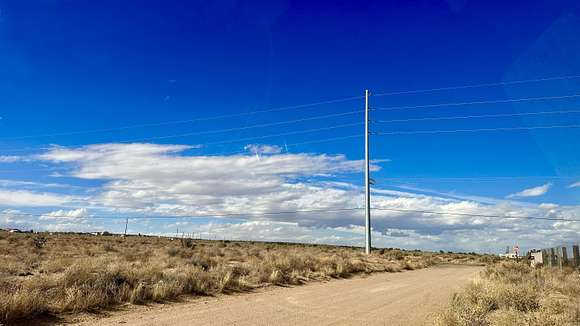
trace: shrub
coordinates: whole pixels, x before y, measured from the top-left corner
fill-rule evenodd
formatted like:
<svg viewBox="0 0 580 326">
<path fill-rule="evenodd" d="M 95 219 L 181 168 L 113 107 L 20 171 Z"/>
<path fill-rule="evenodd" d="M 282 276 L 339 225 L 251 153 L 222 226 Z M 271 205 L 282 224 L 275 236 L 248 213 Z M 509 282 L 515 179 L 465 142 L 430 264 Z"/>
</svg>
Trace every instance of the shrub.
<svg viewBox="0 0 580 326">
<path fill-rule="evenodd" d="M 523 263 L 513 262 L 503 262 L 487 267 L 482 273 L 482 279 L 474 282 L 452 297 L 449 308 L 438 315 L 436 319 L 437 325 L 530 325 L 534 326 L 547 325 L 566 325 L 580 322 L 580 290 L 580 279 L 577 274 L 570 270 L 561 272 L 556 269 L 547 268 L 535 269 Z"/>
<path fill-rule="evenodd" d="M 0 265 L 0 324 L 33 317 L 46 312 L 56 314 L 69 312 L 92 311 L 125 303 L 142 304 L 152 301 L 162 302 L 176 298 L 181 295 L 211 295 L 251 289 L 269 284 L 296 285 L 312 280 L 349 277 L 359 273 L 384 272 L 400 272 L 403 268 L 412 269 L 422 268 L 438 262 L 446 262 L 450 259 L 431 254 L 393 249 L 377 251 L 370 256 L 364 255 L 359 248 L 251 242 L 215 242 L 185 239 L 182 243 L 165 238 L 141 237 L 98 237 L 74 234 L 43 235 L 19 234 L 10 234 L 0 231 L 0 253 L 3 259 Z M 551 301 L 550 305 L 545 305 L 542 313 L 548 313 L 549 309 L 559 309 L 557 301 Z M 46 245 L 39 246 L 34 237 L 46 239 Z M 578 293 L 579 287 L 561 290 Z"/>
</svg>

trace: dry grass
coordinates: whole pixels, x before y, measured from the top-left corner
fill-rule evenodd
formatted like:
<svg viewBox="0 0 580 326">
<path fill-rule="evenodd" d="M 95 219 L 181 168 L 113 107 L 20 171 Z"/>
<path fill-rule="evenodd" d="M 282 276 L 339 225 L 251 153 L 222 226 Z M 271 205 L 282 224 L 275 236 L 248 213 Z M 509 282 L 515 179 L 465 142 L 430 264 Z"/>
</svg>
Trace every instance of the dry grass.
<svg viewBox="0 0 580 326">
<path fill-rule="evenodd" d="M 394 272 L 423 268 L 440 263 L 461 263 L 476 264 L 491 258 L 470 254 L 445 254 L 389 249 L 377 250 L 372 256 L 365 256 L 359 248 L 310 245 L 245 242 L 229 242 L 196 240 L 184 241 L 153 237 L 131 237 L 123 238 L 115 236 L 101 237 L 71 234 L 11 234 L 0 231 L 0 323 L 9 323 L 25 320 L 43 314 L 58 314 L 97 310 L 125 303 L 139 304 L 172 300 L 184 295 L 209 295 L 251 290 L 258 287 L 270 285 L 297 285 L 308 281 L 347 277 L 355 274 L 377 272 Z"/>
<path fill-rule="evenodd" d="M 580 325 L 580 274 L 576 271 L 569 269 L 562 271 L 551 268 L 541 268 L 535 269 L 522 262 L 503 262 L 492 266 L 488 266 L 482 274 L 480 279 L 476 280 L 461 292 L 454 295 L 449 308 L 437 316 L 437 325 L 453 326 L 457 325 L 474 326 L 507 326 L 528 325 L 532 326 L 565 325 Z"/>
</svg>

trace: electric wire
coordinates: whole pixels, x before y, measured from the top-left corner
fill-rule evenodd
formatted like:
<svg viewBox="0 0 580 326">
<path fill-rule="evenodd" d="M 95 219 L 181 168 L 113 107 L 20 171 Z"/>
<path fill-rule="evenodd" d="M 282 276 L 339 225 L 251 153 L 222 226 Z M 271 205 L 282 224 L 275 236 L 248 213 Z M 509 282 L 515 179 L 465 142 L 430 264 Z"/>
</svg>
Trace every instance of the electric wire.
<svg viewBox="0 0 580 326">
<path fill-rule="evenodd" d="M 580 113 L 580 110 L 561 110 L 557 111 L 550 111 L 528 112 L 516 113 L 496 114 L 474 115 L 460 116 L 438 117 L 426 117 L 414 118 L 402 119 L 380 120 L 372 120 L 371 123 L 389 123 L 402 122 L 425 121 L 454 120 L 455 119 L 468 119 L 491 118 L 511 117 L 520 116 L 527 116 L 542 115 L 559 114 Z"/>
<path fill-rule="evenodd" d="M 221 115 L 183 120 L 178 120 L 163 122 L 132 125 L 119 127 L 82 130 L 67 132 L 41 134 L 17 136 L 10 136 L 0 137 L 0 139 L 7 140 L 12 140 L 32 138 L 38 138 L 68 135 L 76 135 L 89 133 L 104 132 L 139 128 L 161 126 L 168 125 L 181 124 L 195 122 L 208 121 L 238 117 L 264 113 L 278 112 L 290 110 L 317 106 L 319 105 L 332 104 L 364 98 L 364 96 L 356 96 L 316 102 L 304 104 L 288 106 L 245 112 Z"/>
<path fill-rule="evenodd" d="M 4 136 L 0 138 L 6 140 L 15 140 L 20 139 L 61 136 L 114 131 L 138 128 L 161 126 L 222 119 L 258 114 L 263 113 L 276 112 L 311 107 L 321 105 L 339 103 L 364 98 L 364 96 L 352 96 L 303 104 L 278 107 L 237 113 L 212 116 L 189 119 L 150 123 L 139 124 L 108 128 L 102 128 L 43 134 L 12 136 Z M 568 76 L 559 76 L 531 79 L 511 81 L 474 84 L 425 89 L 412 90 L 388 92 L 373 94 L 374 97 L 379 97 L 391 95 L 408 94 L 472 88 L 529 83 L 558 80 L 563 80 L 580 78 L 580 75 L 570 75 Z"/>
<path fill-rule="evenodd" d="M 231 213 L 213 213 L 189 215 L 167 216 L 129 216 L 130 219 L 140 218 L 147 219 L 154 219 L 161 218 L 165 219 L 190 218 L 219 217 L 229 217 L 252 216 L 284 215 L 288 214 L 307 213 L 317 213 L 351 211 L 359 210 L 361 208 L 356 208 L 321 209 L 297 210 L 266 212 Z M 34 213 L 12 212 L 0 212 L 0 214 L 20 216 L 18 215 L 36 217 L 59 218 L 95 219 L 124 219 L 128 216 L 118 216 L 90 215 L 82 217 L 73 217 L 69 215 L 60 215 L 47 213 L 43 214 Z"/>
<path fill-rule="evenodd" d="M 218 130 L 189 133 L 178 134 L 163 136 L 118 141 L 120 143 L 130 143 L 154 140 L 166 139 L 183 137 L 195 135 L 199 135 L 221 133 L 239 130 L 244 130 L 286 124 L 296 122 L 297 120 L 293 121 L 285 121 L 273 123 L 233 128 Z M 286 133 L 282 133 L 238 139 L 231 141 L 232 142 L 236 142 L 255 139 L 259 139 L 279 136 L 284 135 L 290 135 L 314 132 L 322 130 L 328 130 L 333 129 L 364 124 L 365 123 L 351 123 L 349 124 L 343 124 L 334 126 L 300 130 Z M 229 143 L 230 141 L 220 141 L 205 143 L 202 145 L 208 145 Z M 300 119 L 299 120 L 308 121 L 304 119 Z"/>
<path fill-rule="evenodd" d="M 549 217 L 527 216 L 518 216 L 502 215 L 480 214 L 467 213 L 455 212 L 442 211 L 422 210 L 403 209 L 387 208 L 376 208 L 376 207 L 372 210 L 387 211 L 402 212 L 409 213 L 407 212 L 426 214 L 447 215 L 451 215 L 473 217 L 497 218 L 514 219 L 542 220 L 557 221 L 580 222 L 580 219 L 553 218 Z"/>
<path fill-rule="evenodd" d="M 404 135 L 427 134 L 434 134 L 457 133 L 465 133 L 482 132 L 505 131 L 537 130 L 558 129 L 576 128 L 580 128 L 580 124 L 574 124 L 572 125 L 552 125 L 544 126 L 522 127 L 509 127 L 487 128 L 465 129 L 439 130 L 422 130 L 404 131 L 382 132 L 373 132 L 372 135 L 380 136 L 389 135 Z"/>
<path fill-rule="evenodd" d="M 473 84 L 443 87 L 427 89 L 400 91 L 384 92 L 370 95 L 377 97 L 397 95 L 412 94 L 422 93 L 465 89 L 507 85 L 511 85 L 529 83 L 541 82 L 546 81 L 563 80 L 580 78 L 580 75 L 570 75 L 568 76 L 559 76 L 531 79 L 510 81 L 500 82 L 496 82 Z"/>
<path fill-rule="evenodd" d="M 431 108 L 444 107 L 463 106 L 474 105 L 487 104 L 510 103 L 516 102 L 539 101 L 556 100 L 561 99 L 576 98 L 580 97 L 580 94 L 574 94 L 570 95 L 552 96 L 532 97 L 508 99 L 483 100 L 460 102 L 453 102 L 430 104 L 407 106 L 376 107 L 372 107 L 372 110 L 381 111 L 391 111 L 408 109 Z"/>
<path fill-rule="evenodd" d="M 236 113 L 189 119 L 150 123 L 139 124 L 108 128 L 102 128 L 42 134 L 0 137 L 0 139 L 9 140 L 62 136 L 115 131 L 139 128 L 162 126 L 223 119 L 232 118 L 263 113 L 277 112 L 289 110 L 350 101 L 364 98 L 364 96 L 354 96 L 320 101 L 303 104 L 286 106 Z M 559 76 L 522 80 L 464 85 L 425 89 L 376 93 L 371 96 L 380 97 L 392 95 L 409 94 L 473 88 L 485 87 L 503 85 L 508 85 L 539 82 L 548 81 L 573 79 L 580 78 L 580 75 L 572 75 L 568 76 Z"/>
<path fill-rule="evenodd" d="M 241 138 L 201 143 L 190 146 L 193 148 L 204 148 L 208 146 L 234 143 L 255 140 L 264 139 L 282 136 L 296 135 L 300 134 L 313 133 L 321 131 L 331 130 L 362 125 L 364 125 L 364 122 L 359 122 L 355 123 L 351 123 L 331 126 L 315 128 L 279 133 L 270 134 Z M 56 148 L 61 149 L 72 149 L 89 145 L 87 144 L 78 144 L 76 145 L 63 145 L 46 147 L 42 147 L 23 149 L 0 149 L 0 151 L 7 152 L 39 150 L 48 150 Z M 187 134 L 179 134 L 155 137 L 127 140 L 117 141 L 113 143 L 137 143 L 145 141 L 175 138 L 192 135 L 189 133 Z M 237 130 L 248 129 L 249 128 L 233 128 Z M 218 132 L 224 132 L 222 129 Z"/>
<path fill-rule="evenodd" d="M 104 215 L 95 216 L 73 217 L 69 215 L 59 215 L 47 213 L 43 214 L 34 213 L 12 212 L 1 212 L 0 214 L 18 216 L 44 217 L 49 218 L 65 218 L 88 219 L 145 219 L 171 219 L 194 218 L 217 217 L 232 217 L 255 216 L 285 215 L 289 214 L 312 213 L 328 213 L 346 211 L 362 211 L 365 207 L 350 207 L 348 208 L 324 209 L 294 210 L 267 212 L 231 213 L 217 213 L 199 214 L 172 216 L 126 216 L 102 216 Z M 371 209 L 377 211 L 388 211 L 406 213 L 431 214 L 438 215 L 445 215 L 475 217 L 513 219 L 539 220 L 573 222 L 580 222 L 580 219 L 572 218 L 544 217 L 538 216 L 516 215 L 506 215 L 484 214 L 467 213 L 446 211 L 403 209 L 379 207 L 372 207 Z"/>
<path fill-rule="evenodd" d="M 374 180 L 379 181 L 412 181 L 416 180 L 421 181 L 429 181 L 433 180 L 438 181 L 475 181 L 473 180 L 482 181 L 515 180 L 547 179 L 558 179 L 563 180 L 572 179 L 570 180 L 580 179 L 580 176 L 476 176 L 472 177 L 385 177 L 373 178 Z"/>
</svg>

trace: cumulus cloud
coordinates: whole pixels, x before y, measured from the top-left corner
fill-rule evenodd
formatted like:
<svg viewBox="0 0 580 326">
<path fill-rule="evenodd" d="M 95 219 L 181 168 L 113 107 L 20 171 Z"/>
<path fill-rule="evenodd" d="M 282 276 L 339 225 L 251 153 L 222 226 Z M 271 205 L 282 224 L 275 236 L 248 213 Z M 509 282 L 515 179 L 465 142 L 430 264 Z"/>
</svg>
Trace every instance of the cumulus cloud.
<svg viewBox="0 0 580 326">
<path fill-rule="evenodd" d="M 551 203 L 542 203 L 538 206 L 541 208 L 546 209 L 555 209 L 559 207 L 559 205 Z"/>
<path fill-rule="evenodd" d="M 536 197 L 541 196 L 547 193 L 552 186 L 551 182 L 546 184 L 522 190 L 522 191 L 509 195 L 508 198 L 529 197 Z"/>
<path fill-rule="evenodd" d="M 30 216 L 22 213 L 21 211 L 13 209 L 7 209 L 0 211 L 0 224 L 10 227 L 14 227 L 30 223 L 31 218 Z"/>
<path fill-rule="evenodd" d="M 362 172 L 363 162 L 350 160 L 341 155 L 287 154 L 266 156 L 260 159 L 252 155 L 212 156 L 187 156 L 174 154 L 185 149 L 181 146 L 173 145 L 166 146 L 142 144 L 110 144 L 89 146 L 76 149 L 55 148 L 40 156 L 40 159 L 57 163 L 64 162 L 72 163 L 77 167 L 71 171 L 71 175 L 83 179 L 96 179 L 108 181 L 103 190 L 93 201 L 111 207 L 126 207 L 151 210 L 170 214 L 187 213 L 231 212 L 301 208 L 317 200 L 308 196 L 320 196 L 326 194 L 330 201 L 337 194 L 334 190 L 299 182 L 298 178 L 312 176 L 326 176 Z M 324 203 L 318 204 L 313 204 L 325 208 Z"/>
<path fill-rule="evenodd" d="M 198 156 L 183 153 L 191 147 L 178 145 L 136 144 L 100 144 L 74 148 L 54 147 L 36 158 L 54 164 L 66 163 L 69 169 L 65 176 L 82 179 L 103 181 L 104 185 L 85 199 L 85 206 L 110 210 L 119 213 L 147 216 L 156 215 L 184 217 L 231 216 L 230 223 L 190 225 L 191 230 L 225 235 L 234 238 L 286 241 L 320 241 L 339 244 L 360 244 L 364 219 L 362 207 L 364 192 L 360 186 L 333 178 L 363 172 L 363 161 L 349 159 L 343 155 L 334 155 L 295 153 L 281 153 L 276 149 L 246 147 L 269 154 L 258 158 L 250 153 L 225 156 Z M 578 236 L 568 232 L 560 232 L 563 226 L 552 221 L 501 218 L 531 216 L 571 218 L 578 214 L 578 207 L 552 207 L 537 205 L 525 205 L 514 201 L 496 200 L 481 200 L 475 196 L 447 196 L 435 193 L 418 194 L 409 189 L 405 191 L 378 188 L 373 190 L 373 206 L 372 219 L 377 245 L 443 249 L 488 249 L 503 243 L 511 244 L 516 238 L 530 245 L 552 241 L 561 241 Z M 77 210 L 48 213 L 44 215 L 66 215 L 64 219 L 44 219 L 51 229 L 63 228 L 67 225 L 80 229 L 92 229 L 108 226 L 96 224 L 93 219 L 68 217 L 68 214 L 81 214 Z M 168 223 L 161 224 L 149 223 L 143 218 L 135 222 L 145 231 L 155 233 L 162 232 L 171 233 L 176 229 Z M 513 197 L 524 197 L 547 191 L 551 185 L 547 183 L 544 190 L 526 189 Z M 292 212 L 302 210 L 324 210 L 317 212 Z M 373 170 L 379 170 L 378 162 L 374 162 Z M 338 211 L 344 208 L 362 208 L 343 211 Z"/>
<path fill-rule="evenodd" d="M 16 228 L 24 230 L 47 231 L 89 232 L 106 230 L 110 231 L 123 232 L 125 221 L 120 219 L 116 220 L 91 219 L 87 209 L 82 208 L 80 209 L 51 211 L 43 214 L 33 214 L 13 209 L 6 209 L 0 212 L 0 228 Z"/>
<path fill-rule="evenodd" d="M 411 235 L 408 233 L 403 231 L 397 230 L 392 230 L 386 229 L 383 233 L 383 235 L 391 237 L 408 237 Z"/>
<path fill-rule="evenodd" d="M 7 206 L 58 206 L 67 203 L 73 199 L 69 196 L 64 196 L 59 194 L 49 193 L 43 193 L 21 190 L 16 190 L 0 189 L 0 205 Z"/>
<path fill-rule="evenodd" d="M 51 212 L 45 214 L 40 217 L 41 220 L 64 220 L 79 219 L 88 217 L 89 213 L 88 209 L 84 208 L 78 208 L 80 209 L 68 210 L 59 210 Z"/>
</svg>

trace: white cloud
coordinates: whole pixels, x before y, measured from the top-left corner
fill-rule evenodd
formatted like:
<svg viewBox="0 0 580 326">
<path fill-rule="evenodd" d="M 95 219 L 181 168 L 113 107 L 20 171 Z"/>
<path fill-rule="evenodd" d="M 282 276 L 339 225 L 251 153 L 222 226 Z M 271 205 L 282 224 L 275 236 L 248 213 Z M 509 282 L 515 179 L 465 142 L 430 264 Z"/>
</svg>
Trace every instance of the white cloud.
<svg viewBox="0 0 580 326">
<path fill-rule="evenodd" d="M 27 159 L 21 156 L 0 156 L 0 163 L 13 163 L 21 161 L 26 161 Z"/>
<path fill-rule="evenodd" d="M 272 145 L 249 144 L 244 147 L 244 149 L 252 153 L 257 154 L 277 154 L 282 152 L 282 148 L 280 146 Z"/>
<path fill-rule="evenodd" d="M 545 209 L 555 209 L 559 207 L 559 205 L 551 203 L 541 203 L 539 206 L 540 208 Z"/>
<path fill-rule="evenodd" d="M 569 188 L 573 188 L 580 187 L 580 181 L 577 182 L 570 185 L 569 184 Z"/>
<path fill-rule="evenodd" d="M 45 214 L 40 217 L 41 220 L 63 220 L 80 219 L 89 217 L 89 213 L 88 209 L 84 208 L 78 208 L 80 209 L 68 210 L 59 210 L 51 212 Z"/>
<path fill-rule="evenodd" d="M 552 186 L 551 182 L 543 185 L 531 188 L 525 189 L 519 192 L 509 195 L 508 198 L 529 197 L 536 197 L 541 196 L 547 193 L 551 187 Z"/>
<path fill-rule="evenodd" d="M 51 193 L 40 193 L 22 190 L 14 190 L 0 189 L 0 205 L 5 206 L 58 206 L 71 201 L 72 197 Z"/>
<path fill-rule="evenodd" d="M 268 213 L 305 210 L 333 210 L 362 206 L 363 200 L 362 188 L 351 183 L 338 181 L 333 177 L 363 172 L 363 161 L 351 160 L 342 155 L 287 153 L 281 154 L 269 149 L 270 154 L 257 159 L 254 155 L 206 156 L 194 156 L 183 154 L 189 146 L 144 144 L 100 144 L 71 149 L 55 147 L 36 158 L 56 164 L 65 163 L 71 168 L 66 175 L 82 179 L 101 180 L 106 183 L 83 202 L 83 206 L 89 206 L 125 214 L 154 215 L 175 216 L 205 216 L 213 214 L 237 214 L 225 223 L 203 225 L 191 224 L 192 231 L 209 232 L 205 227 L 225 236 L 278 241 L 313 241 L 342 244 L 360 244 L 364 217 L 363 210 L 261 215 L 242 215 L 249 213 Z M 521 246 L 537 246 L 577 237 L 569 232 L 561 232 L 562 225 L 552 221 L 499 218 L 529 216 L 571 218 L 578 214 L 579 207 L 552 207 L 537 205 L 527 205 L 511 201 L 485 199 L 475 196 L 446 195 L 433 192 L 418 194 L 411 189 L 400 191 L 379 188 L 373 190 L 373 206 L 380 209 L 373 210 L 372 219 L 378 245 L 416 248 L 486 250 L 513 244 L 516 238 Z M 93 219 L 73 218 L 67 219 L 43 219 L 46 229 L 63 229 L 67 227 L 86 230 L 112 227 L 106 224 L 97 224 Z M 176 229 L 169 223 L 155 223 L 140 217 L 132 226 L 143 232 L 171 234 Z M 539 193 L 533 188 L 519 192 L 520 196 Z M 44 215 L 67 215 L 71 210 Z M 424 211 L 446 212 L 446 214 L 432 214 Z M 454 215 L 449 213 L 473 214 L 472 216 Z M 537 188 L 546 187 L 544 194 L 550 188 L 549 184 Z"/>
<path fill-rule="evenodd" d="M 62 231 L 83 232 L 102 231 L 106 230 L 111 231 L 122 232 L 124 227 L 125 221 L 118 220 L 114 221 L 99 219 L 90 219 L 88 210 L 83 208 L 82 209 L 66 210 L 59 210 L 50 212 L 43 214 L 32 214 L 18 210 L 8 209 L 0 211 L 0 228 L 16 228 L 24 230 L 49 231 Z M 117 228 L 114 227 L 118 224 Z"/>
<path fill-rule="evenodd" d="M 16 225 L 25 224 L 23 223 L 28 223 L 31 218 L 29 215 L 24 214 L 23 215 L 21 211 L 12 209 L 6 209 L 0 212 L 0 224 L 7 225 L 5 226 L 13 227 Z"/>
<path fill-rule="evenodd" d="M 77 189 L 90 190 L 90 188 L 61 183 L 43 183 L 39 182 L 18 180 L 6 179 L 0 179 L 0 187 L 10 188 L 27 189 L 45 189 L 49 188 L 58 189 Z"/>
</svg>

